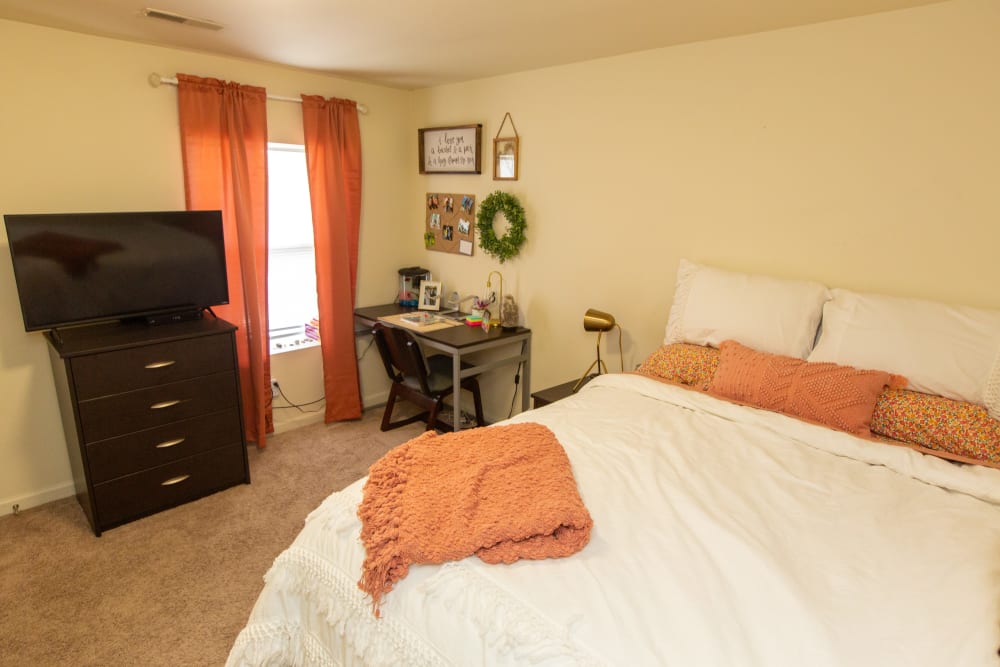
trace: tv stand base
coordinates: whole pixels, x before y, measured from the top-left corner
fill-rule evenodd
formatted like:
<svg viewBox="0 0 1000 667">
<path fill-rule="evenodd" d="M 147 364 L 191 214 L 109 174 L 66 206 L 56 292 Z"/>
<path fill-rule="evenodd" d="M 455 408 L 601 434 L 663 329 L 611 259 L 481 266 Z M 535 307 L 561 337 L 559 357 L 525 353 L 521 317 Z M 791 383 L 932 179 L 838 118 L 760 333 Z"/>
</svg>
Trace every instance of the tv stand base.
<svg viewBox="0 0 1000 667">
<path fill-rule="evenodd" d="M 150 326 L 155 326 L 185 321 L 201 320 L 203 316 L 203 309 L 189 310 L 166 313 L 146 316 L 144 319 L 145 323 Z"/>
</svg>

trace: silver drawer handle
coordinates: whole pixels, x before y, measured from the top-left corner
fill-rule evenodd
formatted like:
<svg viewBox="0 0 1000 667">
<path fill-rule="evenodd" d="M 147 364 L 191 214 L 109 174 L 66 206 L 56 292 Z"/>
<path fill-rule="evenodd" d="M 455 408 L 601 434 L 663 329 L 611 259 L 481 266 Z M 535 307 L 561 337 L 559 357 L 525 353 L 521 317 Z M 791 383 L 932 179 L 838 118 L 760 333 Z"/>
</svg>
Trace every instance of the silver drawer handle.
<svg viewBox="0 0 1000 667">
<path fill-rule="evenodd" d="M 175 406 L 181 403 L 181 400 L 170 400 L 153 404 L 149 406 L 149 409 L 154 410 L 158 410 L 167 408 Z"/>
<path fill-rule="evenodd" d="M 187 438 L 182 437 L 180 438 L 174 439 L 162 442 L 154 446 L 157 448 L 169 448 L 175 446 L 184 442 Z"/>
<path fill-rule="evenodd" d="M 162 486 L 168 486 L 177 484 L 186 480 L 191 476 L 188 474 L 184 474 L 167 480 L 161 483 Z"/>
<path fill-rule="evenodd" d="M 162 361 L 152 362 L 145 365 L 145 369 L 157 369 L 167 367 L 174 365 L 177 362 L 173 360 Z"/>
</svg>

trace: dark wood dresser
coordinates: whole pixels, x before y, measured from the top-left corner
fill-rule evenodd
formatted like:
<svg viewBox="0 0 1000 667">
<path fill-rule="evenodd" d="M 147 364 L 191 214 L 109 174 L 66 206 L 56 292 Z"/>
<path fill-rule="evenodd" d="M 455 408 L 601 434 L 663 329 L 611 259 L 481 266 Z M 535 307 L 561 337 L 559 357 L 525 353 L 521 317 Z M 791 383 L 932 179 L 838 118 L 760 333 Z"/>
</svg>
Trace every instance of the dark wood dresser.
<svg viewBox="0 0 1000 667">
<path fill-rule="evenodd" d="M 141 323 L 97 325 L 46 332 L 77 496 L 96 535 L 107 529 L 250 480 L 242 413 L 233 324 L 209 318 L 151 326 Z"/>
</svg>

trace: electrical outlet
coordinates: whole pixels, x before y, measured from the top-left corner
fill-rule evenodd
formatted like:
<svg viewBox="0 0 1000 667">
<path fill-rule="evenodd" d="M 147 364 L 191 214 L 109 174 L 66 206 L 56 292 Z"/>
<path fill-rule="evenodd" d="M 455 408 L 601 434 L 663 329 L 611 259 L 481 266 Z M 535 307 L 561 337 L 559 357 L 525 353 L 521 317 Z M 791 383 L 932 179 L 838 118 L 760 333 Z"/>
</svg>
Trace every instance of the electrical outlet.
<svg viewBox="0 0 1000 667">
<path fill-rule="evenodd" d="M 280 397 L 280 390 L 278 382 L 275 378 L 271 378 L 271 384 L 272 398 Z"/>
</svg>

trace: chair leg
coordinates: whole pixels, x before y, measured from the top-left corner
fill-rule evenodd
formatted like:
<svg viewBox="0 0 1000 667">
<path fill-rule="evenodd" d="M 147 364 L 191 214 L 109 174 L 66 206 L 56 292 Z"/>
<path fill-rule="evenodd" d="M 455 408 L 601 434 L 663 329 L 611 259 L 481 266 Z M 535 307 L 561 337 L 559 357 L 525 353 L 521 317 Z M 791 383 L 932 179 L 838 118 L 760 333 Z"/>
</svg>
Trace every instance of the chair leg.
<svg viewBox="0 0 1000 667">
<path fill-rule="evenodd" d="M 394 422 L 391 420 L 395 404 L 398 398 L 407 399 L 407 394 L 405 388 L 397 384 L 393 384 L 390 390 L 380 427 L 382 431 L 387 431 L 411 424 L 418 421 L 426 421 L 428 415 L 427 411 L 420 412 L 411 416 L 403 418 Z M 423 408 L 425 404 L 421 401 L 415 403 L 419 407 Z"/>
<path fill-rule="evenodd" d="M 427 430 L 435 430 L 436 424 L 437 416 L 440 410 L 442 404 L 440 400 L 435 402 L 433 406 L 430 409 L 427 418 Z"/>
<path fill-rule="evenodd" d="M 392 429 L 391 418 L 397 396 L 397 385 L 393 384 L 390 389 L 390 391 L 384 411 L 380 428 L 383 432 Z"/>
</svg>

